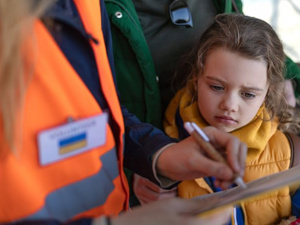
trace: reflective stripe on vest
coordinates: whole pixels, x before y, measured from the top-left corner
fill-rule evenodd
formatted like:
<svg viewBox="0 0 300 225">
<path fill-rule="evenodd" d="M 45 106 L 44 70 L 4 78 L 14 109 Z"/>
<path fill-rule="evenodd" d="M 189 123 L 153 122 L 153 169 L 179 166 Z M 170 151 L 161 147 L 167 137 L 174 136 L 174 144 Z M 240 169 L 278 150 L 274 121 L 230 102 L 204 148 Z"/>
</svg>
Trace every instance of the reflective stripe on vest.
<svg viewBox="0 0 300 225">
<path fill-rule="evenodd" d="M 76 215 L 84 211 L 89 210 L 105 203 L 110 193 L 113 191 L 114 187 L 113 181 L 119 174 L 117 166 L 117 159 L 114 148 L 100 158 L 103 163 L 103 168 L 96 174 L 84 180 L 68 185 L 49 194 L 46 198 L 44 207 L 37 212 L 33 215 L 28 217 L 29 220 L 50 218 L 54 215 L 57 220 L 62 221 L 67 221 Z M 101 192 L 98 190 L 102 190 Z"/>
<path fill-rule="evenodd" d="M 11 153 L 0 158 L 0 222 L 22 221 L 29 218 L 38 219 L 56 219 L 62 222 L 82 217 L 95 217 L 105 214 L 117 214 L 128 206 L 128 188 L 123 172 L 122 157 L 124 128 L 122 115 L 108 61 L 101 28 L 99 0 L 91 0 L 87 1 L 75 0 L 81 16 L 82 12 L 87 17 L 81 17 L 88 33 L 91 33 L 99 42 L 98 46 L 91 42 L 100 75 L 101 87 L 110 109 L 110 115 L 119 127 L 121 132 L 117 135 L 120 144 L 116 150 L 114 137 L 108 125 L 106 131 L 106 143 L 103 145 L 78 155 L 44 166 L 40 166 L 37 142 L 37 136 L 40 131 L 59 126 L 65 123 L 68 117 L 79 119 L 96 115 L 102 112 L 100 106 L 70 64 L 44 25 L 39 20 L 35 24 L 36 43 L 38 47 L 35 71 L 27 88 L 18 128 L 22 134 L 22 140 L 17 143 L 18 154 Z M 34 55 L 34 50 L 25 53 L 30 56 Z M 97 29 L 96 33 L 89 32 Z"/>
</svg>

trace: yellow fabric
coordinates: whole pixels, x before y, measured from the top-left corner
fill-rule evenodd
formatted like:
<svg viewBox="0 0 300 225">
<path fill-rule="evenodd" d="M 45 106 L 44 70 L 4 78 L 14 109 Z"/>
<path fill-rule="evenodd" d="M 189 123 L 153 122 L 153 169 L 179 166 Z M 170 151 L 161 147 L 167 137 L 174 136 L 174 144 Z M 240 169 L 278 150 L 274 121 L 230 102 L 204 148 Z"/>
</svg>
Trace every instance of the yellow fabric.
<svg viewBox="0 0 300 225">
<path fill-rule="evenodd" d="M 259 110 L 255 118 L 250 123 L 243 127 L 231 133 L 247 144 L 248 150 L 244 179 L 247 182 L 281 171 L 288 169 L 290 164 L 290 159 L 291 153 L 289 143 L 284 134 L 277 130 L 278 120 L 268 121 L 269 115 L 263 104 Z M 266 194 L 246 201 L 241 204 L 245 217 L 245 224 L 272 224 L 291 214 L 291 201 L 289 192 L 289 188 L 284 188 L 277 191 Z M 178 128 L 176 124 L 175 117 L 177 109 L 179 108 L 179 112 L 183 122 L 189 121 L 194 122 L 202 128 L 209 125 L 204 120 L 201 115 L 198 108 L 197 102 L 193 100 L 194 85 L 190 82 L 186 88 L 180 90 L 171 101 L 166 111 L 164 123 L 165 132 L 171 137 L 178 138 Z M 202 178 L 191 181 L 184 181 L 178 187 L 178 193 L 180 197 L 189 198 L 213 192 Z"/>
</svg>

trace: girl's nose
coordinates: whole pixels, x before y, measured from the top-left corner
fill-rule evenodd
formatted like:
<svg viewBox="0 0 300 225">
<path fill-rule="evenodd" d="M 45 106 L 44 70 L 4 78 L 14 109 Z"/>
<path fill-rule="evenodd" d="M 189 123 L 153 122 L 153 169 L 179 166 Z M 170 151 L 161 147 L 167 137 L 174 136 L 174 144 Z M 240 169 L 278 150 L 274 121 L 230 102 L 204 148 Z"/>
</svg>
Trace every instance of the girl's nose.
<svg viewBox="0 0 300 225">
<path fill-rule="evenodd" d="M 235 96 L 231 94 L 232 95 L 225 95 L 221 102 L 220 103 L 220 109 L 224 110 L 225 111 L 229 111 L 234 112 L 238 111 L 239 105 L 237 96 Z"/>
</svg>

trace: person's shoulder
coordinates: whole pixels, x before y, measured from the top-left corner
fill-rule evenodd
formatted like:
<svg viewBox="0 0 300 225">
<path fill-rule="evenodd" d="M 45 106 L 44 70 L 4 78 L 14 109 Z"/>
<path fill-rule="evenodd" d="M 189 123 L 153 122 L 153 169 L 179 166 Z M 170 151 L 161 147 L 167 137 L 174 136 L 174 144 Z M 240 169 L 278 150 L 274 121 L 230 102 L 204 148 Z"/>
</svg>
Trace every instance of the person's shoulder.
<svg viewBox="0 0 300 225">
<path fill-rule="evenodd" d="M 289 135 L 288 137 L 289 133 L 283 132 L 280 130 L 276 130 L 274 134 L 271 137 L 269 141 L 270 142 L 275 144 L 283 142 L 288 143 L 290 142 Z"/>
<path fill-rule="evenodd" d="M 272 153 L 274 153 L 274 157 L 276 157 L 278 162 L 278 160 L 290 159 L 294 147 L 294 143 L 288 134 L 283 132 L 279 130 L 276 130 L 276 131 L 271 137 L 269 140 L 268 145 L 271 150 L 272 148 Z M 274 150 L 275 148 L 275 152 Z"/>
</svg>

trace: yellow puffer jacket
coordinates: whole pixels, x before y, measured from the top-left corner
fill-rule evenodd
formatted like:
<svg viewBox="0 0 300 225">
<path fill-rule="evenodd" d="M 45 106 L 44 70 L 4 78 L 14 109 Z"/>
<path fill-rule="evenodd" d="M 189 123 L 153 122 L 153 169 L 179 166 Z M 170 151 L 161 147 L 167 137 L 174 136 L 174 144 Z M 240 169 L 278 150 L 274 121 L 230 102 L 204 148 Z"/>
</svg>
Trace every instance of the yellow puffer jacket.
<svg viewBox="0 0 300 225">
<path fill-rule="evenodd" d="M 250 123 L 243 127 L 231 133 L 236 136 L 242 141 L 246 143 L 248 147 L 248 155 L 247 155 L 244 181 L 247 182 L 281 171 L 286 170 L 290 167 L 291 152 L 289 143 L 285 135 L 276 128 L 278 124 L 276 120 L 268 121 L 269 115 L 263 105 L 259 110 L 256 116 Z M 241 203 L 245 218 L 245 224 L 254 225 L 264 225 L 277 223 L 284 217 L 290 216 L 291 212 L 291 203 L 290 190 L 288 187 L 268 193 Z M 183 122 L 190 121 L 197 123 L 201 127 L 208 126 L 201 116 L 198 109 L 197 102 L 192 102 L 192 85 L 191 87 L 180 90 L 171 102 L 166 112 L 164 124 L 165 132 L 174 138 L 178 138 L 178 129 L 175 120 L 176 112 L 179 106 L 179 112 Z M 213 192 L 203 178 L 194 180 L 182 182 L 178 187 L 178 193 L 180 197 L 189 198 Z M 264 117 L 266 120 L 259 119 Z"/>
</svg>

